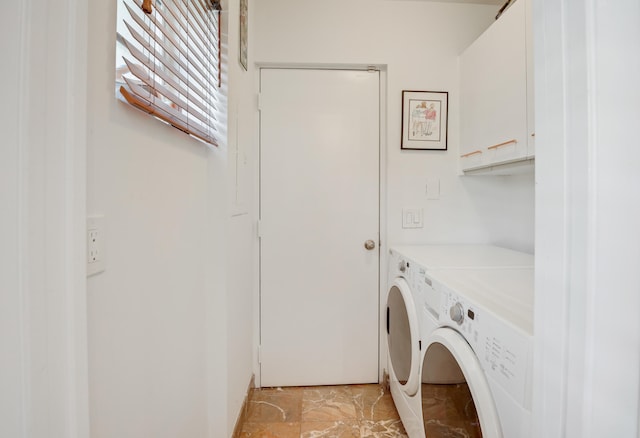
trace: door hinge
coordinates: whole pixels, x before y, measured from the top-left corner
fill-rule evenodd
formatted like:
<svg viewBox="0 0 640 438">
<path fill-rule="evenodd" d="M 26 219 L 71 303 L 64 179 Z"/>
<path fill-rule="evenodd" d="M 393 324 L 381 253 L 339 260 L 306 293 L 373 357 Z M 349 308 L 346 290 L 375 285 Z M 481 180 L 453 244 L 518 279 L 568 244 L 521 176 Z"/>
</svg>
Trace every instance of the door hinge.
<svg viewBox="0 0 640 438">
<path fill-rule="evenodd" d="M 262 231 L 261 222 L 259 219 L 256 224 L 256 232 L 257 238 L 261 238 L 262 236 Z"/>
<path fill-rule="evenodd" d="M 262 352 L 261 354 L 262 348 L 261 350 L 261 345 L 258 345 L 257 350 L 257 355 L 258 363 L 261 364 L 262 362 Z"/>
<path fill-rule="evenodd" d="M 257 100 L 258 110 L 261 111 L 262 109 L 262 95 L 263 94 L 259 93 L 257 95 Z"/>
</svg>

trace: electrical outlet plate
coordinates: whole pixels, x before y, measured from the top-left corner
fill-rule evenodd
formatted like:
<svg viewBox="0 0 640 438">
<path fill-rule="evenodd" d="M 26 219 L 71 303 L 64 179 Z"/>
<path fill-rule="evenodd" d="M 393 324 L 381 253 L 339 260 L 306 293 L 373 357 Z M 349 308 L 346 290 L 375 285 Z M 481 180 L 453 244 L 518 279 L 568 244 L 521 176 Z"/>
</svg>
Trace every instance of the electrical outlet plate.
<svg viewBox="0 0 640 438">
<path fill-rule="evenodd" d="M 92 216 L 87 218 L 87 250 L 86 254 L 87 258 L 87 277 L 96 274 L 105 270 L 105 259 L 104 240 L 105 236 L 104 225 L 104 216 Z"/>
</svg>

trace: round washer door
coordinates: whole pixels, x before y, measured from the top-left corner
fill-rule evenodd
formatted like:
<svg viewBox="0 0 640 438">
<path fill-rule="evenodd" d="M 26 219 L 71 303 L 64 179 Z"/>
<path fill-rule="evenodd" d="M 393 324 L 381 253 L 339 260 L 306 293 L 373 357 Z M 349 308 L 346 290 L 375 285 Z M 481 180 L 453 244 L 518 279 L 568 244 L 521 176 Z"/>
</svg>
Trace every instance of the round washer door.
<svg viewBox="0 0 640 438">
<path fill-rule="evenodd" d="M 456 330 L 446 327 L 442 327 L 435 330 L 425 341 L 425 351 L 423 367 L 423 372 L 428 369 L 432 379 L 444 383 L 451 378 L 451 370 L 456 364 L 441 366 L 445 363 L 436 358 L 444 347 L 451 355 L 459 367 L 469 388 L 475 406 L 483 438 L 502 438 L 503 436 L 498 414 L 488 382 L 475 353 L 465 339 Z M 436 353 L 430 355 L 431 346 Z M 433 367 L 440 362 L 439 367 Z M 437 368 L 441 369 L 440 373 Z"/>
<path fill-rule="evenodd" d="M 396 278 L 389 291 L 387 302 L 387 338 L 392 378 L 396 379 L 405 393 L 411 396 L 417 393 L 420 384 L 419 367 L 420 352 L 419 347 L 419 327 L 416 307 L 408 284 L 404 278 Z"/>
</svg>

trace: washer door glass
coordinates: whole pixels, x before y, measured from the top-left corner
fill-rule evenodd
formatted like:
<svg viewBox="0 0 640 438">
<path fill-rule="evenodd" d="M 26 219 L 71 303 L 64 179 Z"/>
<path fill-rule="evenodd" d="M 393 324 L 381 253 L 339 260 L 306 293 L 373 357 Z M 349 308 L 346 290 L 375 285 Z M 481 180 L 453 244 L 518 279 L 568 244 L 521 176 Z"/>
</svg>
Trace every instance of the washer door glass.
<svg viewBox="0 0 640 438">
<path fill-rule="evenodd" d="M 465 339 L 455 330 L 448 328 L 439 328 L 432 333 L 425 342 L 426 345 L 421 380 L 422 412 L 426 436 L 462 436 L 472 438 L 488 437 L 493 438 L 502 438 L 503 436 L 497 412 L 490 389 L 477 357 Z"/>
<path fill-rule="evenodd" d="M 387 334 L 391 373 L 391 380 L 399 382 L 405 394 L 412 395 L 417 393 L 419 385 L 418 367 L 419 357 L 419 339 L 417 313 L 409 287 L 404 279 L 397 278 L 389 291 L 387 305 Z"/>
</svg>

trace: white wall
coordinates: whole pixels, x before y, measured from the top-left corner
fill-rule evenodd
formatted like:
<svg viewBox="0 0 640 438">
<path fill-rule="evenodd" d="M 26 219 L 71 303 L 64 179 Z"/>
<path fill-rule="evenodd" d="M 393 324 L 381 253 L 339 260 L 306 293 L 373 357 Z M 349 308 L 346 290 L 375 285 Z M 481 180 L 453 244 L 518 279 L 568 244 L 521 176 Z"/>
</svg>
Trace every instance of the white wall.
<svg viewBox="0 0 640 438">
<path fill-rule="evenodd" d="M 458 54 L 490 24 L 496 12 L 496 6 L 453 4 L 429 2 L 376 0 L 322 1 L 265 0 L 254 3 L 252 12 L 255 17 L 255 58 L 258 63 L 348 65 L 382 65 L 387 69 L 387 91 L 386 136 L 383 140 L 383 152 L 386 156 L 386 173 L 387 219 L 387 242 L 394 243 L 469 242 L 491 242 L 533 253 L 533 176 L 507 178 L 458 177 L 459 109 L 459 93 Z M 401 90 L 449 91 L 449 151 L 400 151 Z M 401 229 L 401 214 L 403 206 L 423 208 L 425 213 L 425 228 L 416 230 Z M 434 178 L 440 179 L 441 195 L 440 200 L 427 200 L 425 193 L 427 180 Z"/>
<path fill-rule="evenodd" d="M 23 385 L 26 361 L 23 350 L 23 340 L 21 315 L 23 310 L 20 286 L 20 222 L 21 216 L 19 187 L 20 183 L 21 154 L 19 141 L 20 125 L 19 109 L 21 88 L 13 85 L 5 90 L 5 102 L 0 109 L 0 119 L 3 135 L 3 144 L 0 150 L 0 197 L 0 205 L 3 205 L 3 212 L 0 216 L 0 290 L 0 360 L 3 365 L 0 374 L 0 435 L 22 437 L 25 412 L 26 393 Z M 0 51 L 3 55 L 3 61 L 0 66 L 0 77 L 3 83 L 19 84 L 21 71 L 16 65 L 22 65 L 21 50 L 21 38 L 14 36 L 22 34 L 22 17 L 20 4 L 16 2 L 3 4 L 0 16 Z"/>
<path fill-rule="evenodd" d="M 636 127 L 640 114 L 637 103 L 640 99 L 640 52 L 628 48 L 640 40 L 640 4 L 633 0 L 617 2 L 615 9 L 600 1 L 588 2 L 541 0 L 534 3 L 536 66 L 536 139 L 537 145 L 536 196 L 536 332 L 533 414 L 535 436 L 549 438 L 597 437 L 602 436 L 635 437 L 640 429 L 638 410 L 640 387 L 640 322 L 635 314 L 640 305 L 637 271 L 640 264 L 640 177 L 636 167 L 640 160 Z"/>
<path fill-rule="evenodd" d="M 86 314 L 86 294 L 84 278 L 85 248 L 85 135 L 85 65 L 86 6 L 81 2 L 70 1 L 55 6 L 46 1 L 28 0 L 1 5 L 0 50 L 3 57 L 0 79 L 5 86 L 0 121 L 3 137 L 0 153 L 0 201 L 3 205 L 0 223 L 0 437 L 88 437 Z"/>
<path fill-rule="evenodd" d="M 222 7 L 228 13 L 222 17 L 228 24 L 228 34 L 229 118 L 228 146 L 229 150 L 228 169 L 229 193 L 229 228 L 225 231 L 229 237 L 228 258 L 228 274 L 227 331 L 228 335 L 227 374 L 227 415 L 228 435 L 231 434 L 249 385 L 251 374 L 256 373 L 255 364 L 256 352 L 254 334 L 257 315 L 254 305 L 255 278 L 253 274 L 256 269 L 255 251 L 257 240 L 255 228 L 256 217 L 252 209 L 254 201 L 254 176 L 251 170 L 256 162 L 251 153 L 255 143 L 254 118 L 256 103 L 255 95 L 252 91 L 255 72 L 251 48 L 253 35 L 249 29 L 248 71 L 244 70 L 239 61 L 239 0 L 230 1 Z M 249 28 L 251 24 L 253 11 L 250 3 L 249 8 Z"/>
<path fill-rule="evenodd" d="M 386 266 L 386 249 L 390 244 L 411 243 L 493 243 L 533 253 L 534 190 L 533 175 L 502 177 L 460 177 L 458 160 L 459 130 L 459 54 L 492 22 L 496 12 L 496 6 L 416 1 L 362 0 L 330 0 L 321 2 L 290 0 L 260 0 L 252 4 L 255 61 L 261 65 L 380 66 L 383 71 L 383 102 L 381 150 L 383 167 L 381 171 L 382 187 L 382 267 Z M 400 151 L 401 90 L 449 91 L 449 136 L 448 151 Z M 402 229 L 402 208 L 424 208 L 424 229 Z M 426 183 L 434 178 L 440 181 L 440 200 L 426 200 Z M 386 362 L 386 344 L 381 342 L 381 370 Z M 386 284 L 386 269 L 382 268 L 380 284 Z M 385 291 L 381 291 L 381 310 L 386 302 Z"/>
<path fill-rule="evenodd" d="M 223 121 L 223 140 L 218 148 L 210 148 L 114 99 L 115 2 L 91 2 L 89 9 L 88 165 L 88 213 L 105 215 L 106 271 L 88 279 L 89 353 L 91 427 L 92 437 L 227 437 L 231 432 L 252 373 L 252 278 L 235 274 L 244 272 L 247 259 L 251 264 L 252 221 L 235 206 L 236 174 L 234 164 L 237 141 L 235 113 L 242 111 L 245 104 L 237 76 L 237 0 L 223 3 L 223 51 L 228 65 L 222 71 L 231 115 Z"/>
</svg>

